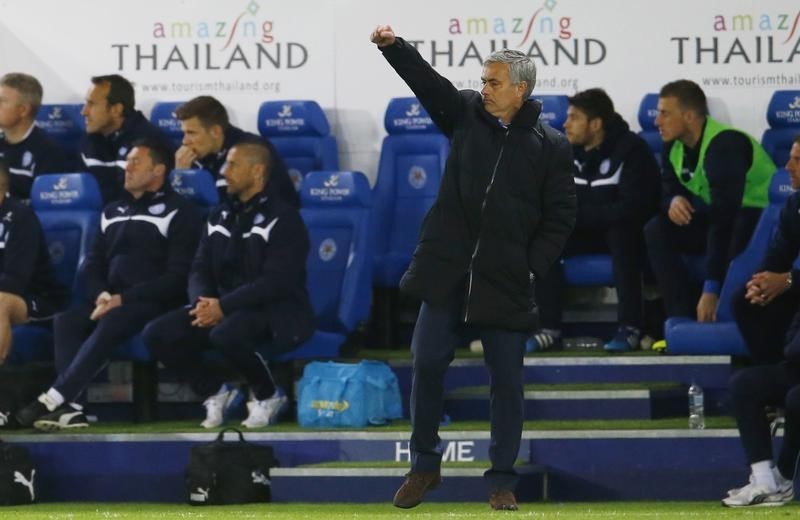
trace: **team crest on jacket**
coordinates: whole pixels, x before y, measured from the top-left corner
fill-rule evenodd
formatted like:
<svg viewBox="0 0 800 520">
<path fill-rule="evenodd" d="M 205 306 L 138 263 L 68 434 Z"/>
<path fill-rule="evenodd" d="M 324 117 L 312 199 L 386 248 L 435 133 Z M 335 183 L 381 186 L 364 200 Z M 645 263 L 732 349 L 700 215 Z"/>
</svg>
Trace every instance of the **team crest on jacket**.
<svg viewBox="0 0 800 520">
<path fill-rule="evenodd" d="M 264 222 L 265 220 L 265 218 L 263 214 L 259 213 L 254 218 L 253 223 L 254 225 L 258 225 Z"/>
<path fill-rule="evenodd" d="M 605 175 L 609 173 L 611 165 L 611 163 L 609 159 L 604 159 L 601 163 L 599 167 L 599 172 L 603 175 Z"/>
<path fill-rule="evenodd" d="M 22 160 L 22 164 L 25 168 L 26 167 L 30 166 L 33 160 L 33 156 L 31 152 L 30 151 L 26 151 L 23 155 Z"/>
<path fill-rule="evenodd" d="M 420 189 L 424 187 L 427 180 L 427 176 L 425 171 L 423 167 L 417 166 L 413 166 L 409 171 L 408 179 L 409 183 L 412 187 L 416 189 Z"/>
<path fill-rule="evenodd" d="M 320 243 L 319 250 L 319 256 L 322 261 L 327 262 L 331 260 L 335 257 L 337 250 L 337 246 L 335 241 L 331 238 L 327 238 Z"/>
<path fill-rule="evenodd" d="M 153 215 L 158 215 L 163 214 L 166 208 L 166 206 L 164 203 L 161 203 L 150 206 L 147 211 Z"/>
<path fill-rule="evenodd" d="M 0 238 L 4 238 L 5 231 L 5 227 L 3 223 L 1 221 L 0 224 Z"/>
<path fill-rule="evenodd" d="M 123 146 L 119 149 L 118 154 L 121 157 L 126 157 L 128 150 L 128 148 Z"/>
</svg>

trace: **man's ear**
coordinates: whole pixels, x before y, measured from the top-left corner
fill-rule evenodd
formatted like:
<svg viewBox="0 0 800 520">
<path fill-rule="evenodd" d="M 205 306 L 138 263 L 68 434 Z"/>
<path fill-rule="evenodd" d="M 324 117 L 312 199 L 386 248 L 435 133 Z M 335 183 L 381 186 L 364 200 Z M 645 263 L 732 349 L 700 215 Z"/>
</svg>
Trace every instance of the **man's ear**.
<svg viewBox="0 0 800 520">
<path fill-rule="evenodd" d="M 590 131 L 594 133 L 597 133 L 601 131 L 603 126 L 603 122 L 600 117 L 590 118 L 588 123 Z"/>
</svg>

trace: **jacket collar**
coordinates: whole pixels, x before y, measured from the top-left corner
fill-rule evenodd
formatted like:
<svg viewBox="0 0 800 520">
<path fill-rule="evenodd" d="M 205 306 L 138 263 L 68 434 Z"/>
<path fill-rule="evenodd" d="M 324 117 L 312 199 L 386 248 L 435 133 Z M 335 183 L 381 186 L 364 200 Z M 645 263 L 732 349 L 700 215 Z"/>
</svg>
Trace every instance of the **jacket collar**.
<svg viewBox="0 0 800 520">
<path fill-rule="evenodd" d="M 527 99 L 522 105 L 508 126 L 512 128 L 531 128 L 535 127 L 540 117 L 542 106 L 538 100 L 532 99 Z M 503 126 L 499 119 L 486 111 L 482 103 L 481 103 L 479 112 L 484 119 L 491 124 L 499 127 Z"/>
</svg>

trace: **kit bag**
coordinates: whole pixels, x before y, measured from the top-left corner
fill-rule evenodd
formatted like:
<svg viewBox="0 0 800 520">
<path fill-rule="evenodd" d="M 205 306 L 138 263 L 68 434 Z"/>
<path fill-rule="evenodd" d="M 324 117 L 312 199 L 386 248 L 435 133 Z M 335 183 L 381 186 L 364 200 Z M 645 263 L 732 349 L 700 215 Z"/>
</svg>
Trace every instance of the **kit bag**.
<svg viewBox="0 0 800 520">
<path fill-rule="evenodd" d="M 246 441 L 241 431 L 234 428 L 226 428 L 220 432 L 214 441 L 191 448 L 189 465 L 186 472 L 186 482 L 189 505 L 215 505 L 236 504 L 271 501 L 271 482 L 269 476 L 269 468 L 278 465 L 271 446 L 254 444 Z M 238 434 L 238 441 L 224 441 L 224 434 L 227 430 Z"/>
<path fill-rule="evenodd" d="M 368 425 L 382 425 L 393 419 L 402 418 L 402 405 L 397 377 L 388 365 L 377 361 L 365 360 L 355 364 L 328 362 L 313 362 L 306 365 L 298 387 L 298 421 L 301 426 L 322 428 L 337 427 L 364 427 Z"/>
<path fill-rule="evenodd" d="M 28 449 L 24 446 L 13 443 L 6 443 L 0 440 L 0 505 L 13 505 L 30 504 L 36 502 L 37 498 L 36 470 L 30 459 Z"/>
</svg>

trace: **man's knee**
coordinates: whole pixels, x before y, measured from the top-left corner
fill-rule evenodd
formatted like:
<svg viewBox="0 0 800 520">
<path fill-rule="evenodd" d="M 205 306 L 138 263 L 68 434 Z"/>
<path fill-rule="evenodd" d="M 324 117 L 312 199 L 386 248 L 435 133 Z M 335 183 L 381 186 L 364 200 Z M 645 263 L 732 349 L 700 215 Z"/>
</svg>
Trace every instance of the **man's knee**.
<svg viewBox="0 0 800 520">
<path fill-rule="evenodd" d="M 6 292 L 0 292 L 0 316 L 7 317 L 11 324 L 18 324 L 27 322 L 28 318 L 28 314 L 27 305 L 23 299 L 18 295 Z"/>
</svg>

